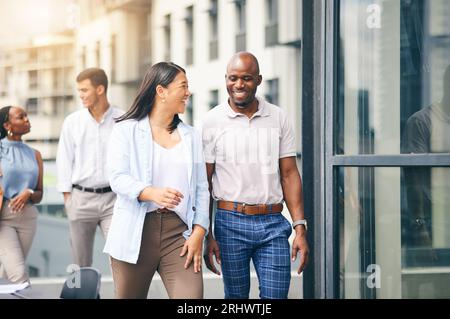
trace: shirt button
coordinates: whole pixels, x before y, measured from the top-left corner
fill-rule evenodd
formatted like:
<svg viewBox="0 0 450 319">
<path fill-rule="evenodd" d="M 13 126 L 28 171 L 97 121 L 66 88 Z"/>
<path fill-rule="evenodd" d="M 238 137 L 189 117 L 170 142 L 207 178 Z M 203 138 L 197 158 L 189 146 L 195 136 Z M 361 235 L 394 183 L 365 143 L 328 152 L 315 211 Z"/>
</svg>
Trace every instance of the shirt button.
<svg viewBox="0 0 450 319">
<path fill-rule="evenodd" d="M 192 207 L 192 209 L 195 213 L 196 210 L 196 207 L 194 207 L 196 206 Z"/>
</svg>

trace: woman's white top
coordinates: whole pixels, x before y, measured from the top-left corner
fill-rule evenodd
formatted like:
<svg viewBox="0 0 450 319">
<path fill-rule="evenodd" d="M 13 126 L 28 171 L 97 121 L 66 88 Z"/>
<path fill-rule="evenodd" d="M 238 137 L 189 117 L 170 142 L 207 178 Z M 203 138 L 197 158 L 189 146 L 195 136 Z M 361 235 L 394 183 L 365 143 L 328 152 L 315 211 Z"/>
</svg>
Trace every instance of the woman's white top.
<svg viewBox="0 0 450 319">
<path fill-rule="evenodd" d="M 187 215 L 189 195 L 188 164 L 184 154 L 182 142 L 181 141 L 169 149 L 161 146 L 157 143 L 153 142 L 154 147 L 152 167 L 153 175 L 153 187 L 160 188 L 171 188 L 176 190 L 183 194 L 184 196 L 179 204 L 174 208 L 169 209 L 173 211 L 187 224 Z M 151 201 L 150 212 L 163 207 Z"/>
</svg>

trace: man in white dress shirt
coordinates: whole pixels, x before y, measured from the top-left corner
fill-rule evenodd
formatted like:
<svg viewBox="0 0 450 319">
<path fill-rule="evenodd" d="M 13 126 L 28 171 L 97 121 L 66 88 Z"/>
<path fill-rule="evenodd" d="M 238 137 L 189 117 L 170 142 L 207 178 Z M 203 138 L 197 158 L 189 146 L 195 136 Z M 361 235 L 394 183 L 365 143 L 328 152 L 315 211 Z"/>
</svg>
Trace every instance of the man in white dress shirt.
<svg viewBox="0 0 450 319">
<path fill-rule="evenodd" d="M 56 162 L 58 173 L 58 191 L 63 192 L 65 205 L 70 227 L 70 237 L 73 257 L 73 261 L 81 267 L 92 266 L 93 247 L 96 229 L 100 227 L 105 238 L 109 228 L 116 196 L 110 188 L 105 168 L 106 164 L 107 147 L 112 129 L 115 123 L 114 119 L 122 115 L 123 111 L 110 105 L 107 98 L 108 79 L 104 71 L 98 68 L 90 68 L 81 72 L 76 78 L 78 93 L 84 107 L 67 116 L 64 122 L 59 142 Z"/>
</svg>

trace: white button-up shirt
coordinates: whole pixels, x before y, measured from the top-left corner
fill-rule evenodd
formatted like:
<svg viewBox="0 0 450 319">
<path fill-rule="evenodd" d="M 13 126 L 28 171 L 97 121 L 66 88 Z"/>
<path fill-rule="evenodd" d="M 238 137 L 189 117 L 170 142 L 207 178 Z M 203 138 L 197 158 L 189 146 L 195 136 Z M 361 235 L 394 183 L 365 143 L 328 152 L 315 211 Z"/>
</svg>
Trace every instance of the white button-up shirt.
<svg viewBox="0 0 450 319">
<path fill-rule="evenodd" d="M 67 116 L 63 124 L 61 135 L 59 141 L 56 161 L 58 177 L 57 188 L 59 192 L 71 192 L 73 183 L 86 187 L 92 187 L 97 188 L 109 186 L 108 178 L 106 171 L 106 157 L 108 144 L 112 129 L 115 124 L 114 118 L 121 116 L 124 112 L 120 109 L 110 106 L 99 123 L 96 121 L 87 108 L 80 109 Z"/>
</svg>

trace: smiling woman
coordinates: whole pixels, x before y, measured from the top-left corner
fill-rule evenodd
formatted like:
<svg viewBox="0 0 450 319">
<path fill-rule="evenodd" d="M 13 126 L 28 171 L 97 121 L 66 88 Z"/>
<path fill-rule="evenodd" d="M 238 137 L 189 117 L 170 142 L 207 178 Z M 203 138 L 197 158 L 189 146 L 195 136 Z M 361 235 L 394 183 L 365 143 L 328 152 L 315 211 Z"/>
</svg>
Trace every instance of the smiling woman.
<svg viewBox="0 0 450 319">
<path fill-rule="evenodd" d="M 110 255 L 116 298 L 146 298 L 155 271 L 159 272 L 170 298 L 203 298 L 203 284 L 201 261 L 203 240 L 209 226 L 209 194 L 200 133 L 182 122 L 177 115 L 184 112 L 190 95 L 185 69 L 173 63 L 161 62 L 152 66 L 145 75 L 134 102 L 129 111 L 119 118 L 111 136 L 108 154 L 108 166 L 111 188 L 118 195 L 104 251 Z"/>
</svg>

